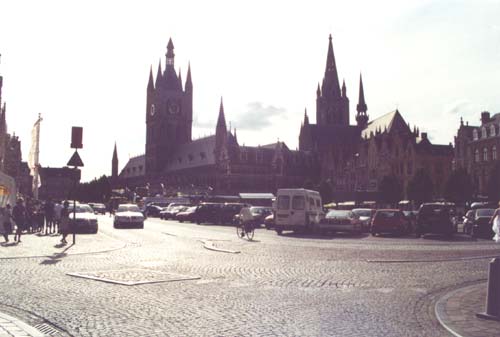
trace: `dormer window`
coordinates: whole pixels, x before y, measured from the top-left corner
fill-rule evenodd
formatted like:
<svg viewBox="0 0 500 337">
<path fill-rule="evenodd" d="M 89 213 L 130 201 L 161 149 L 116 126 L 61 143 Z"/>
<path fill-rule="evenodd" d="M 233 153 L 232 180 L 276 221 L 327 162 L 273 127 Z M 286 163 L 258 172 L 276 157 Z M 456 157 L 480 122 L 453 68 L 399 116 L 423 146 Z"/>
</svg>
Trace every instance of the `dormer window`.
<svg viewBox="0 0 500 337">
<path fill-rule="evenodd" d="M 485 127 L 482 128 L 482 133 L 481 137 L 483 138 L 487 138 L 487 131 Z"/>
<path fill-rule="evenodd" d="M 477 148 L 474 153 L 474 158 L 475 162 L 479 162 L 479 151 Z"/>
<path fill-rule="evenodd" d="M 492 160 L 497 160 L 497 148 L 495 144 L 492 148 Z"/>
<path fill-rule="evenodd" d="M 192 154 L 189 154 L 188 157 L 189 161 L 193 161 L 194 157 Z"/>
<path fill-rule="evenodd" d="M 478 140 L 478 133 L 477 129 L 474 129 L 473 132 L 473 140 Z"/>
<path fill-rule="evenodd" d="M 483 149 L 483 161 L 486 161 L 484 162 L 488 161 L 488 151 L 486 147 L 484 148 Z"/>
<path fill-rule="evenodd" d="M 496 135 L 496 130 L 495 125 L 492 124 L 490 127 L 490 136 L 492 137 Z"/>
</svg>

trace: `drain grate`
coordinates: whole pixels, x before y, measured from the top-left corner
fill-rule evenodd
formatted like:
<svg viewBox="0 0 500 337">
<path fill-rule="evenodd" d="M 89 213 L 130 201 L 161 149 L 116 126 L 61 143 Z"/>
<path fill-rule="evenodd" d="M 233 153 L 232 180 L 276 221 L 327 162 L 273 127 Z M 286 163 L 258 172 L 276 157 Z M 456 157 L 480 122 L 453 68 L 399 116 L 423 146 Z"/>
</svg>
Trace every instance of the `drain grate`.
<svg viewBox="0 0 500 337">
<path fill-rule="evenodd" d="M 145 269 L 132 268 L 132 269 L 111 270 L 103 271 L 81 272 L 67 273 L 67 275 L 110 283 L 125 285 L 129 286 L 134 285 L 147 284 L 165 282 L 192 280 L 201 279 L 197 276 L 183 275 L 175 273 Z"/>
<path fill-rule="evenodd" d="M 57 330 L 51 326 L 46 323 L 42 323 L 34 326 L 35 328 L 41 332 L 46 335 L 55 335 L 60 333 L 61 332 Z"/>
</svg>

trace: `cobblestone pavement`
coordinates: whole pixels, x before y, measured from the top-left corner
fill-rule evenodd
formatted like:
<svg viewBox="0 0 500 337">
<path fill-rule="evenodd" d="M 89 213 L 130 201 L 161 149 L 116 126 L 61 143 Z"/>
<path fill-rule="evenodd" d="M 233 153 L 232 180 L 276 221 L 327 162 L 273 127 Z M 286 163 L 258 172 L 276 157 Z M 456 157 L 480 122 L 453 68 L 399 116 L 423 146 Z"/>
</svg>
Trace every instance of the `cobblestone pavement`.
<svg viewBox="0 0 500 337">
<path fill-rule="evenodd" d="M 488 241 L 473 240 L 460 236 L 448 242 L 436 237 L 416 239 L 412 237 L 330 236 L 324 237 L 287 234 L 280 236 L 264 229 L 257 230 L 253 241 L 238 239 L 234 227 L 199 225 L 148 218 L 144 229 L 112 229 L 111 217 L 99 216 L 100 234 L 76 237 L 80 254 L 67 254 L 55 259 L 44 257 L 27 257 L 15 259 L 0 259 L 0 311 L 34 325 L 43 324 L 53 329 L 52 336 L 430 336 L 449 336 L 437 320 L 434 311 L 436 301 L 449 291 L 486 279 L 489 256 L 500 255 L 500 246 Z M 36 255 L 44 239 L 34 237 L 22 243 Z M 16 254 L 7 247 L 0 247 L 4 258 Z M 110 251 L 93 254 L 92 250 L 101 251 L 108 241 Z M 207 242 L 221 251 L 204 249 Z M 86 275 L 92 278 L 75 277 L 68 274 Z"/>
</svg>

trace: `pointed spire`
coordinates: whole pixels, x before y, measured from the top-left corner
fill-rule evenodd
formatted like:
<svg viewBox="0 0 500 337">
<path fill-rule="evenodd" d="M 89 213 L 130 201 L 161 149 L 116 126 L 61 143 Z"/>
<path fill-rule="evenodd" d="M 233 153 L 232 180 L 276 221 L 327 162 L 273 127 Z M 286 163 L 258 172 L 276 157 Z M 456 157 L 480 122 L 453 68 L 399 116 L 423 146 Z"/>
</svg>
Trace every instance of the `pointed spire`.
<svg viewBox="0 0 500 337">
<path fill-rule="evenodd" d="M 309 119 L 307 113 L 307 108 L 305 108 L 304 119 L 304 125 L 309 125 Z"/>
<path fill-rule="evenodd" d="M 219 113 L 218 117 L 217 126 L 217 130 L 223 127 L 224 130 L 227 130 L 225 118 L 223 103 L 223 98 L 221 97 Z"/>
<path fill-rule="evenodd" d="M 236 126 L 234 129 L 234 137 L 236 144 L 238 142 L 237 139 L 237 135 Z"/>
<path fill-rule="evenodd" d="M 183 88 L 181 73 L 181 69 L 179 66 L 178 76 L 179 88 L 182 92 Z"/>
<path fill-rule="evenodd" d="M 346 90 L 345 79 L 343 79 L 342 92 L 342 97 L 346 97 Z"/>
<path fill-rule="evenodd" d="M 324 96 L 326 92 L 329 94 L 331 93 L 335 95 L 340 95 L 340 91 L 339 82 L 336 65 L 333 49 L 332 41 L 332 37 L 330 33 L 329 37 L 329 41 L 326 66 L 325 75 L 323 83 L 322 91 Z"/>
<path fill-rule="evenodd" d="M 116 142 L 115 142 L 113 154 L 112 161 L 112 177 L 115 178 L 118 176 L 118 164 L 117 147 Z"/>
<path fill-rule="evenodd" d="M 147 88 L 149 92 L 149 90 L 153 90 L 155 89 L 154 86 L 153 80 L 152 65 L 150 67 L 150 72 L 148 84 Z"/>
<path fill-rule="evenodd" d="M 167 44 L 166 62 L 166 66 L 174 66 L 174 59 L 175 55 L 174 52 L 174 48 L 173 43 L 171 38 L 169 38 L 168 45 Z"/>
<path fill-rule="evenodd" d="M 319 82 L 317 88 L 316 94 L 317 92 L 317 97 L 320 97 L 321 96 L 321 92 L 320 85 Z"/>
<path fill-rule="evenodd" d="M 161 58 L 159 61 L 157 73 L 156 77 L 155 88 L 157 89 L 161 86 L 162 78 L 161 60 Z"/>
<path fill-rule="evenodd" d="M 358 114 L 359 113 L 363 112 L 366 113 L 367 109 L 367 106 L 365 101 L 363 84 L 362 80 L 362 76 L 360 72 L 360 80 L 359 93 L 359 97 L 357 107 Z"/>
<path fill-rule="evenodd" d="M 188 68 L 186 80 L 185 86 L 185 90 L 188 91 L 192 91 L 192 85 L 191 72 L 190 63 L 188 63 Z"/>
<path fill-rule="evenodd" d="M 460 116 L 460 126 L 463 126 L 464 125 L 463 120 L 462 116 L 461 118 Z"/>
</svg>

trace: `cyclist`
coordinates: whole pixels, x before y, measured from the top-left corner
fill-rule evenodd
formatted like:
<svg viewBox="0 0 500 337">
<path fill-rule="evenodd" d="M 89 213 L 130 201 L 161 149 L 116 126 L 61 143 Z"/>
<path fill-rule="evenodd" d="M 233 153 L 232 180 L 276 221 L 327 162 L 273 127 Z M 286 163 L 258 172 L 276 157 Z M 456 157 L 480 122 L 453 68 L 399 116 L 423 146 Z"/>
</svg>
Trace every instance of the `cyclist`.
<svg viewBox="0 0 500 337">
<path fill-rule="evenodd" d="M 241 237 L 244 237 L 245 233 L 248 232 L 252 231 L 253 222 L 253 218 L 252 214 L 250 210 L 250 206 L 246 205 L 240 210 L 239 217 L 240 215 L 240 222 L 242 229 L 241 233 Z"/>
</svg>

